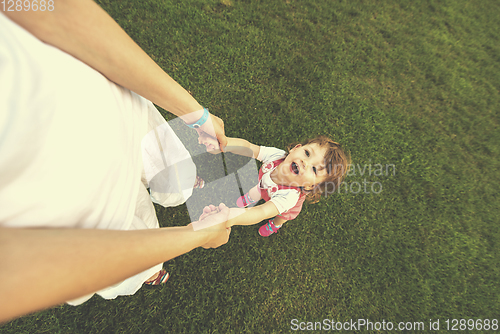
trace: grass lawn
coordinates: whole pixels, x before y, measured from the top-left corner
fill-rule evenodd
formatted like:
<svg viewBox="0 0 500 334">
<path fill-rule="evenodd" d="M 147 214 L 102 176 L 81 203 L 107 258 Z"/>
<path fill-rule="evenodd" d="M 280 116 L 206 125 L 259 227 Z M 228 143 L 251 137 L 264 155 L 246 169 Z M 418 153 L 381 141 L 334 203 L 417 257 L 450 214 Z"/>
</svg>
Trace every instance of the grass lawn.
<svg viewBox="0 0 500 334">
<path fill-rule="evenodd" d="M 324 319 L 346 322 L 368 319 L 375 327 L 392 321 L 395 331 L 400 321 L 408 328 L 422 321 L 426 333 L 439 318 L 440 330 L 452 329 L 453 319 L 481 319 L 486 333 L 493 332 L 500 319 L 500 201 L 499 197 L 500 171 L 500 2 L 495 0 L 303 1 L 171 0 L 119 1 L 97 1 L 159 65 L 209 109 L 224 120 L 227 134 L 247 139 L 255 144 L 285 148 L 288 144 L 321 134 L 332 137 L 351 152 L 353 167 L 344 187 L 316 204 L 306 206 L 298 218 L 267 239 L 257 234 L 259 225 L 233 228 L 229 244 L 215 250 L 197 249 L 165 264 L 172 277 L 166 286 L 142 289 L 136 295 L 107 301 L 95 296 L 80 307 L 62 306 L 13 321 L 0 327 L 0 333 L 286 333 L 320 322 L 326 330 Z M 174 208 L 156 208 L 163 227 L 189 224 L 186 205 Z M 31 273 L 23 285 L 42 273 Z"/>
</svg>

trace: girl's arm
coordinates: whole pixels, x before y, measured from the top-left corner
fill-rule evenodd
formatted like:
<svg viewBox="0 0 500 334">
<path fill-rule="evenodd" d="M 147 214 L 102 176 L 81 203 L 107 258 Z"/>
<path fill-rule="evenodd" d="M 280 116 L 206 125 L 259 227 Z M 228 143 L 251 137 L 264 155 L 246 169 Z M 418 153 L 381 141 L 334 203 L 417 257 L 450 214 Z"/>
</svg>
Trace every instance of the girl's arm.
<svg viewBox="0 0 500 334">
<path fill-rule="evenodd" d="M 248 141 L 244 139 L 236 138 L 232 138 L 228 137 L 228 143 L 224 151 L 229 152 L 240 155 L 254 158 L 258 157 L 260 150 L 260 146 L 253 144 Z"/>
<path fill-rule="evenodd" d="M 224 152 L 230 152 L 236 154 L 253 158 L 257 158 L 259 154 L 260 150 L 260 146 L 253 144 L 246 140 L 238 138 L 227 137 L 227 145 L 224 150 Z M 213 137 L 202 133 L 199 138 L 199 143 L 205 145 L 207 149 L 207 151 L 214 154 L 219 153 L 217 140 Z"/>
<path fill-rule="evenodd" d="M 91 67 L 100 72 L 110 80 L 133 91 L 165 109 L 180 117 L 188 124 L 196 122 L 203 114 L 202 107 L 190 94 L 159 67 L 127 34 L 101 7 L 91 0 L 59 0 L 54 2 L 54 11 L 22 11 L 2 12 L 39 39 L 79 59 Z M 222 121 L 213 115 L 200 129 L 218 138 L 223 148 L 226 144 L 226 140 Z"/>
<path fill-rule="evenodd" d="M 229 218 L 227 224 L 228 227 L 236 225 L 252 225 L 260 222 L 263 220 L 268 219 L 274 217 L 280 213 L 272 201 L 269 201 L 261 205 L 250 208 L 230 208 Z"/>
</svg>

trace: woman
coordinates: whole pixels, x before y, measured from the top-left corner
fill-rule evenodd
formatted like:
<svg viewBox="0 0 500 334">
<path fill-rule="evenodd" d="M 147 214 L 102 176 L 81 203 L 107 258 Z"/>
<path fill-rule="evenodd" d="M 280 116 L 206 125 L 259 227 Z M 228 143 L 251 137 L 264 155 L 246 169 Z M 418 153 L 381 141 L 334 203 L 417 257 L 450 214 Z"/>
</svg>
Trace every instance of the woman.
<svg viewBox="0 0 500 334">
<path fill-rule="evenodd" d="M 222 147 L 226 145 L 223 122 L 213 115 L 205 119 L 205 111 L 197 101 L 153 62 L 101 8 L 90 0 L 57 1 L 54 11 L 4 12 L 9 18 L 0 13 L 0 166 L 0 277 L 1 321 L 92 293 L 115 284 L 104 292 L 105 298 L 113 298 L 117 295 L 134 293 L 145 280 L 154 279 L 163 262 L 199 246 L 216 247 L 226 242 L 230 232 L 223 223 L 227 218 L 226 207 L 206 207 L 201 219 L 213 219 L 220 223 L 211 229 L 194 232 L 191 226 L 177 228 L 159 229 L 153 206 L 145 187 L 141 143 L 144 135 L 165 123 L 149 100 L 183 119 L 185 123 L 198 125 L 197 130 L 217 137 Z M 19 284 L 26 276 L 27 271 L 37 274 L 35 279 L 29 277 L 29 284 Z M 117 283 L 133 275 L 123 283 Z"/>
</svg>

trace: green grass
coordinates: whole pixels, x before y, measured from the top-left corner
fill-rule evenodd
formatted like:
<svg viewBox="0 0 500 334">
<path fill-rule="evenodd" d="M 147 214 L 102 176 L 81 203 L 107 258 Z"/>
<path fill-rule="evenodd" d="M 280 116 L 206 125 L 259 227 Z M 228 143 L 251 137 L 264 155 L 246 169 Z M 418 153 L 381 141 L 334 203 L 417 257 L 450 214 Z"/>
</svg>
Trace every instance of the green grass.
<svg viewBox="0 0 500 334">
<path fill-rule="evenodd" d="M 62 306 L 13 321 L 0 328 L 3 333 L 288 333 L 293 319 L 308 321 L 363 319 L 398 322 L 423 321 L 427 332 L 430 319 L 441 319 L 441 330 L 445 319 L 500 319 L 500 250 L 499 211 L 500 75 L 500 2 L 492 0 L 350 1 L 325 1 L 150 0 L 146 1 L 98 1 L 158 64 L 215 114 L 225 120 L 227 135 L 242 137 L 260 145 L 280 147 L 322 133 L 342 143 L 350 152 L 357 171 L 345 181 L 357 191 L 356 183 L 368 183 L 368 193 L 337 193 L 305 208 L 299 217 L 273 236 L 264 239 L 257 234 L 258 226 L 233 228 L 229 244 L 215 250 L 197 249 L 165 264 L 172 276 L 167 286 L 153 289 L 143 288 L 133 296 L 106 301 L 96 296 L 80 307 Z M 162 226 L 184 225 L 189 222 L 186 206 L 157 210 Z M 364 175 L 357 169 L 378 164 L 395 166 L 395 175 L 376 175 L 367 168 Z M 370 192 L 372 182 L 380 182 L 382 189 L 379 195 Z M 24 284 L 40 273 L 31 273 Z"/>
</svg>

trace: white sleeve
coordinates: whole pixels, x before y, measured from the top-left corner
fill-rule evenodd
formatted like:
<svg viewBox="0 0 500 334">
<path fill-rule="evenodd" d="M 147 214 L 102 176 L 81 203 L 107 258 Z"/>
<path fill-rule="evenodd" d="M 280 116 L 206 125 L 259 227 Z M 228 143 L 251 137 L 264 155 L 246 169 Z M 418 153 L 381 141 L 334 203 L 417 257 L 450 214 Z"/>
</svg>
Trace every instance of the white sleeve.
<svg viewBox="0 0 500 334">
<path fill-rule="evenodd" d="M 270 147 L 260 146 L 260 150 L 257 159 L 258 160 L 262 162 L 265 162 L 278 160 L 286 156 L 286 152 L 283 150 L 272 147 Z"/>
<path fill-rule="evenodd" d="M 280 214 L 287 211 L 292 208 L 296 205 L 300 197 L 299 192 L 294 189 L 281 189 L 272 195 L 270 201 L 274 203 Z"/>
</svg>

